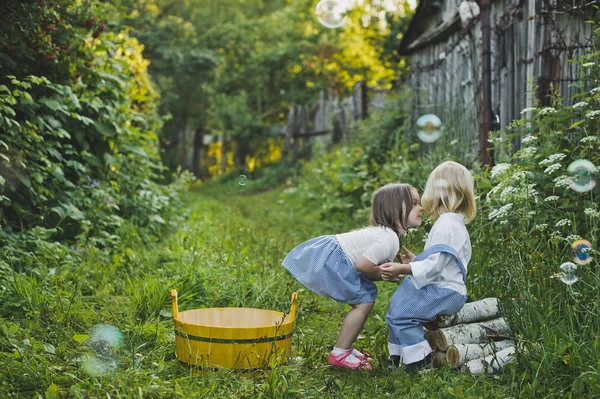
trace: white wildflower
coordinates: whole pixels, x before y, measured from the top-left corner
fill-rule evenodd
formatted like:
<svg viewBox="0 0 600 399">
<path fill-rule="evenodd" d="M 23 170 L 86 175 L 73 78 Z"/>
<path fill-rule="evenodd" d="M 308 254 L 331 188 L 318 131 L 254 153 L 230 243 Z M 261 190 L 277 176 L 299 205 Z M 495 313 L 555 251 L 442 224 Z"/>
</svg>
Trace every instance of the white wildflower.
<svg viewBox="0 0 600 399">
<path fill-rule="evenodd" d="M 500 199 L 503 201 L 510 197 L 513 194 L 517 193 L 517 189 L 515 187 L 509 186 L 502 191 L 500 195 Z"/>
<path fill-rule="evenodd" d="M 534 147 L 525 147 L 519 151 L 517 155 L 521 158 L 523 159 L 527 159 L 533 156 L 537 151 L 538 150 Z"/>
<path fill-rule="evenodd" d="M 562 153 L 556 153 L 551 155 L 547 158 L 541 161 L 539 164 L 541 166 L 552 164 L 557 162 L 560 161 L 566 157 L 566 155 Z"/>
<path fill-rule="evenodd" d="M 529 136 L 524 137 L 521 141 L 521 143 L 525 144 L 535 140 L 538 138 L 535 136 L 527 135 Z"/>
<path fill-rule="evenodd" d="M 555 201 L 559 199 L 559 198 L 560 197 L 552 195 L 554 196 L 549 196 L 544 199 L 544 202 Z"/>
<path fill-rule="evenodd" d="M 561 239 L 562 237 L 562 236 L 561 232 L 557 231 L 552 231 L 550 235 L 551 235 L 551 239 Z"/>
<path fill-rule="evenodd" d="M 580 141 L 581 143 L 592 142 L 598 141 L 600 139 L 596 136 L 589 136 L 582 138 Z"/>
<path fill-rule="evenodd" d="M 503 220 L 498 223 L 501 225 L 505 225 L 509 222 L 507 220 Z"/>
<path fill-rule="evenodd" d="M 492 220 L 497 219 L 505 218 L 509 213 L 512 208 L 513 204 L 509 203 L 505 205 L 498 209 L 493 210 L 489 215 L 488 218 Z"/>
<path fill-rule="evenodd" d="M 561 219 L 556 223 L 556 227 L 562 227 L 567 225 L 569 226 L 571 225 L 571 221 L 568 219 Z"/>
<path fill-rule="evenodd" d="M 558 112 L 552 107 L 545 107 L 541 109 L 538 114 L 541 115 L 549 114 Z"/>
<path fill-rule="evenodd" d="M 448 144 L 452 146 L 458 143 L 458 141 L 459 140 L 455 139 L 453 140 Z"/>
<path fill-rule="evenodd" d="M 586 115 L 587 118 L 593 119 L 597 116 L 600 115 L 600 110 L 597 110 L 589 112 Z"/>
<path fill-rule="evenodd" d="M 529 108 L 525 108 L 521 111 L 521 115 L 537 110 L 537 108 L 533 107 L 527 107 Z"/>
<path fill-rule="evenodd" d="M 583 108 L 589 105 L 589 103 L 584 101 L 576 103 L 577 104 L 572 105 L 573 109 Z"/>
<path fill-rule="evenodd" d="M 507 163 L 502 163 L 494 166 L 491 171 L 491 175 L 492 179 L 500 175 L 504 172 L 508 170 L 509 170 L 511 165 Z"/>
<path fill-rule="evenodd" d="M 574 181 L 573 177 L 571 176 L 567 176 L 563 175 L 558 177 L 553 180 L 554 183 L 556 188 L 562 188 L 569 187 Z"/>
<path fill-rule="evenodd" d="M 566 239 L 568 242 L 572 242 L 580 239 L 582 238 L 578 235 L 574 234 L 575 235 L 570 235 L 566 237 Z"/>
<path fill-rule="evenodd" d="M 547 167 L 544 171 L 544 173 L 549 174 L 551 174 L 556 171 L 561 169 L 562 165 L 560 163 L 556 163 Z"/>
<path fill-rule="evenodd" d="M 548 226 L 548 224 L 546 223 L 541 223 L 543 224 L 538 224 L 534 226 L 534 229 L 539 230 L 543 230 L 547 228 Z"/>
<path fill-rule="evenodd" d="M 582 67 L 587 68 L 595 65 L 595 62 L 590 62 L 582 64 Z"/>
<path fill-rule="evenodd" d="M 527 214 L 528 217 L 531 217 L 536 215 L 536 211 L 529 211 Z"/>
<path fill-rule="evenodd" d="M 537 203 L 538 197 L 538 192 L 533 188 L 537 185 L 535 184 L 530 184 L 528 185 L 527 185 L 525 194 L 526 194 L 525 198 L 534 198 Z"/>
<path fill-rule="evenodd" d="M 519 171 L 515 173 L 514 173 L 511 178 L 512 180 L 519 181 L 526 179 L 528 174 L 524 171 Z"/>
<path fill-rule="evenodd" d="M 591 208 L 586 208 L 584 211 L 585 215 L 589 216 L 591 218 L 596 218 L 600 217 L 600 213 L 598 210 Z"/>
<path fill-rule="evenodd" d="M 600 87 L 596 87 L 592 89 L 591 88 L 590 94 L 597 94 L 595 93 L 600 92 Z"/>
</svg>

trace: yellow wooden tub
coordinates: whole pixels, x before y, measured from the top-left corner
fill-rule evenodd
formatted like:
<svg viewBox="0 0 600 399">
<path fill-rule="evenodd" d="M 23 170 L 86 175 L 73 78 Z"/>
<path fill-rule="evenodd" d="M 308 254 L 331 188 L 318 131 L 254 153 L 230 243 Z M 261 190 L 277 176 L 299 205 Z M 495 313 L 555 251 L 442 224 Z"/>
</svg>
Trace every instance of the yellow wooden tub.
<svg viewBox="0 0 600 399">
<path fill-rule="evenodd" d="M 278 364 L 286 362 L 290 356 L 293 325 L 296 313 L 297 293 L 293 292 L 290 314 L 268 310 L 245 308 L 213 308 L 197 309 L 179 312 L 177 301 L 177 290 L 171 290 L 173 314 L 176 338 L 176 354 L 178 359 L 187 364 L 210 368 L 249 369 L 261 368 L 271 364 Z"/>
</svg>

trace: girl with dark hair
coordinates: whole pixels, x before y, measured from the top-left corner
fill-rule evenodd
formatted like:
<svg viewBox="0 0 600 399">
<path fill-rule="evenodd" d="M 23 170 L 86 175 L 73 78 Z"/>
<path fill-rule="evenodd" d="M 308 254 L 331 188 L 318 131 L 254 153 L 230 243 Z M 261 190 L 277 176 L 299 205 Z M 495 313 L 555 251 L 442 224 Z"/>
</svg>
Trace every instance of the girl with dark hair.
<svg viewBox="0 0 600 399">
<path fill-rule="evenodd" d="M 355 349 L 353 345 L 363 327 L 376 299 L 377 288 L 373 281 L 382 280 L 380 265 L 392 261 L 397 255 L 403 260 L 399 253 L 401 237 L 405 234 L 408 227 L 421 225 L 422 212 L 419 195 L 415 188 L 407 184 L 388 184 L 375 191 L 372 197 L 372 203 L 368 227 L 341 234 L 321 236 L 304 242 L 289 252 L 282 265 L 300 282 L 315 293 L 349 305 L 351 309 L 344 318 L 337 341 L 327 361 L 333 366 L 358 370 L 371 369 L 369 362 L 371 358 Z"/>
</svg>

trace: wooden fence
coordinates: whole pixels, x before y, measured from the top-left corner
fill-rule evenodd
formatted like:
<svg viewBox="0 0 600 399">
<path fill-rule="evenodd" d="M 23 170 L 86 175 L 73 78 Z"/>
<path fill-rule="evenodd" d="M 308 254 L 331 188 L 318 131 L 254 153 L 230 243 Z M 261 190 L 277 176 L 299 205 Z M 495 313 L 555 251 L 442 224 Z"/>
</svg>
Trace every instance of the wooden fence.
<svg viewBox="0 0 600 399">
<path fill-rule="evenodd" d="M 368 117 L 370 109 L 382 109 L 384 105 L 384 96 L 382 90 L 370 90 L 364 82 L 359 82 L 354 85 L 351 97 L 341 99 L 337 96 L 331 95 L 326 100 L 324 92 L 321 92 L 318 102 L 312 106 L 302 105 L 295 105 L 290 107 L 286 124 L 282 129 L 285 139 L 283 154 L 284 158 L 291 156 L 296 161 L 300 156 L 300 147 L 312 143 L 315 139 L 321 140 L 324 145 L 334 144 L 351 138 L 357 133 L 357 121 Z"/>
</svg>

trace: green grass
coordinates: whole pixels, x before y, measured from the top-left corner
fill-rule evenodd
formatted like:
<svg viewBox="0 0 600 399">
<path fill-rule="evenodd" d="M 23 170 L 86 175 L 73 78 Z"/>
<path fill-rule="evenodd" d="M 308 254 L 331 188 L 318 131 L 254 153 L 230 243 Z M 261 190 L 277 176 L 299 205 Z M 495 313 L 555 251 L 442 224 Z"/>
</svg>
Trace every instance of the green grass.
<svg viewBox="0 0 600 399">
<path fill-rule="evenodd" d="M 254 195 L 236 183 L 205 186 L 188 194 L 189 217 L 171 237 L 150 246 L 142 246 L 136 241 L 123 241 L 119 250 L 111 254 L 91 248 L 84 250 L 78 263 L 60 257 L 52 267 L 42 267 L 28 273 L 4 272 L 0 285 L 0 397 L 44 398 L 178 398 L 244 398 L 267 397 L 348 398 L 484 398 L 539 397 L 540 388 L 548 396 L 562 396 L 559 389 L 553 394 L 544 378 L 544 367 L 554 367 L 540 362 L 541 373 L 522 381 L 520 369 L 510 364 L 501 375 L 475 377 L 444 368 L 427 374 L 389 373 L 385 365 L 387 333 L 384 317 L 387 303 L 396 286 L 381 282 L 378 302 L 356 346 L 371 353 L 379 361 L 373 371 L 357 372 L 332 369 L 325 360 L 335 340 L 346 307 L 308 292 L 287 274 L 280 264 L 287 251 L 302 241 L 314 236 L 359 227 L 321 220 L 314 204 L 308 206 L 293 195 L 285 195 L 283 188 Z M 250 374 L 222 370 L 198 372 L 181 364 L 176 358 L 169 292 L 172 287 L 178 289 L 180 310 L 204 307 L 240 306 L 288 311 L 292 291 L 299 291 L 298 315 L 293 338 L 292 359 L 288 364 Z M 125 343 L 119 352 L 117 372 L 95 378 L 86 374 L 80 365 L 92 349 L 84 338 L 97 323 L 112 323 L 124 333 Z M 132 368 L 133 355 L 139 352 L 145 356 L 138 371 Z M 58 273 L 61 264 L 69 264 L 69 270 Z"/>
</svg>

